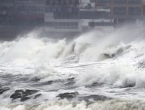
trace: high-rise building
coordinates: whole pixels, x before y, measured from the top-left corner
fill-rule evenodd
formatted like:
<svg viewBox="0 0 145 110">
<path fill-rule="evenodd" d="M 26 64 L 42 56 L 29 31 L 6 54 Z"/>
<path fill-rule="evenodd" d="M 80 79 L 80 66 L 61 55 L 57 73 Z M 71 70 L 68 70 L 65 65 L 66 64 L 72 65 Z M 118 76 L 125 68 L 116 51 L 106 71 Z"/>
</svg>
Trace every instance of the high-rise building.
<svg viewBox="0 0 145 110">
<path fill-rule="evenodd" d="M 99 29 L 102 27 L 108 26 L 110 28 L 109 26 L 113 26 L 113 21 L 110 15 L 112 11 L 108 8 L 105 9 L 101 8 L 97 8 L 96 9 L 94 0 L 83 0 L 0 0 L 0 25 L 8 26 L 21 27 L 26 27 L 44 26 L 44 29 L 49 32 L 54 32 L 54 33 L 58 32 L 75 33 L 79 33 L 85 30 L 93 29 L 99 27 Z"/>
<path fill-rule="evenodd" d="M 116 19 L 115 20 L 115 24 L 123 24 L 121 23 L 128 21 L 126 22 L 131 21 L 136 21 L 138 19 L 142 18 L 143 14 L 143 0 L 96 0 L 96 7 L 100 6 L 107 7 L 111 9 L 111 14 L 112 18 Z"/>
<path fill-rule="evenodd" d="M 105 26 L 110 28 L 110 26 L 113 26 L 113 21 L 111 17 L 110 19 L 110 9 L 96 9 L 95 7 L 95 3 L 93 6 L 93 3 L 88 0 L 82 1 L 84 0 L 46 0 L 45 20 L 45 30 L 51 32 L 67 32 L 69 33 L 74 32 L 79 32 L 85 31 L 99 27 L 99 29 L 106 27 Z"/>
<path fill-rule="evenodd" d="M 51 32 L 70 32 L 68 33 L 80 32 L 82 30 L 81 27 L 81 23 L 79 19 L 79 6 L 80 0 L 46 0 L 45 18 L 45 30 Z"/>
<path fill-rule="evenodd" d="M 44 21 L 44 16 L 46 1 L 44 0 L 0 0 L 0 24 L 6 25 L 19 26 L 34 26 L 41 25 Z"/>
<path fill-rule="evenodd" d="M 46 4 L 45 0 L 15 0 L 15 5 L 14 3 L 15 9 L 15 18 L 16 22 L 13 24 L 17 25 L 32 26 L 38 26 L 43 24 L 44 20 L 45 4 Z"/>
<path fill-rule="evenodd" d="M 9 22 L 13 20 L 14 6 L 14 0 L 0 0 L 0 25 L 9 25 Z"/>
<path fill-rule="evenodd" d="M 42 26 L 44 24 L 44 20 L 45 4 L 46 6 L 45 0 L 0 0 L 0 32 L 2 37 L 7 39 L 10 38 L 10 39 L 14 37 L 22 32 L 29 31 L 33 29 L 37 26 Z"/>
</svg>

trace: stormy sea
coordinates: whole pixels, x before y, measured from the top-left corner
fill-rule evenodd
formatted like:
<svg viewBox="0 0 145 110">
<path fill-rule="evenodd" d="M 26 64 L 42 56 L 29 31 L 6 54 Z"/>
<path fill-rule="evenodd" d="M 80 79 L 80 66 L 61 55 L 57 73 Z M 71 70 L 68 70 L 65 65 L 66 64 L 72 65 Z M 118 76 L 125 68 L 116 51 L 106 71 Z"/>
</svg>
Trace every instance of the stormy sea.
<svg viewBox="0 0 145 110">
<path fill-rule="evenodd" d="M 36 31 L 31 32 L 22 36 L 20 36 L 16 39 L 12 41 L 1 41 L 0 44 L 0 110 L 145 110 L 145 29 L 140 27 L 129 26 L 125 27 L 116 29 L 112 32 L 93 31 L 83 34 L 72 39 L 55 39 L 51 36 L 47 35 L 47 37 L 42 36 Z"/>
</svg>

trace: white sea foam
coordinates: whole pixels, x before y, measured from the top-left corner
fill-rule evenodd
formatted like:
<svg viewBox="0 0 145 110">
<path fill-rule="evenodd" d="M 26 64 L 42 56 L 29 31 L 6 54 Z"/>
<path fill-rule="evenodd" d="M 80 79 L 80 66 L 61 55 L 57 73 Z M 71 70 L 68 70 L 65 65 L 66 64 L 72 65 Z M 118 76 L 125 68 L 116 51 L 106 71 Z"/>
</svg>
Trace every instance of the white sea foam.
<svg viewBox="0 0 145 110">
<path fill-rule="evenodd" d="M 30 61 L 34 63 L 49 62 L 52 60 L 57 59 L 63 59 L 73 53 L 74 54 L 79 57 L 79 62 L 87 62 L 96 61 L 100 60 L 98 58 L 102 52 L 104 52 L 106 48 L 107 48 L 106 52 L 110 53 L 110 54 L 118 48 L 121 48 L 120 42 L 125 42 L 121 44 L 123 45 L 121 46 L 125 47 L 125 45 L 131 42 L 135 42 L 137 38 L 143 38 L 140 40 L 143 40 L 144 33 L 143 29 L 125 27 L 117 30 L 115 32 L 108 34 L 103 33 L 95 31 L 87 33 L 82 35 L 70 42 L 71 41 L 67 42 L 65 39 L 59 40 L 54 40 L 47 38 L 42 38 L 44 37 L 39 38 L 39 36 L 33 32 L 27 35 L 12 42 L 8 42 L 0 43 L 0 50 L 1 48 L 0 57 L 0 61 L 3 62 L 12 62 L 16 63 L 20 62 L 22 63 L 26 61 L 27 64 Z M 129 29 L 131 30 L 126 30 Z"/>
<path fill-rule="evenodd" d="M 47 38 L 42 38 L 44 37 L 39 38 L 39 36 L 33 32 L 29 34 L 24 37 L 11 42 L 6 42 L 0 43 L 0 61 L 2 65 L 5 64 L 2 68 L 2 70 L 10 71 L 17 70 L 23 71 L 27 68 L 30 68 L 28 73 L 33 74 L 33 73 L 40 77 L 44 77 L 48 76 L 57 75 L 60 73 L 56 67 L 58 67 L 68 71 L 68 69 L 64 68 L 65 64 L 76 63 L 98 62 L 106 63 L 103 68 L 98 68 L 96 64 L 96 69 L 88 68 L 84 73 L 80 74 L 80 79 L 82 79 L 82 82 L 86 83 L 88 79 L 90 84 L 97 81 L 108 84 L 112 84 L 115 86 L 123 86 L 123 80 L 124 82 L 128 79 L 130 80 L 129 76 L 131 73 L 131 79 L 135 79 L 137 81 L 131 81 L 132 83 L 136 83 L 137 88 L 145 83 L 139 78 L 141 81 L 137 80 L 138 73 L 143 74 L 143 70 L 140 72 L 136 72 L 136 70 L 139 71 L 137 64 L 143 60 L 144 60 L 144 56 L 145 50 L 144 40 L 143 36 L 145 36 L 144 29 L 136 28 L 124 27 L 119 29 L 112 33 L 108 34 L 93 31 L 82 35 L 72 41 L 67 42 L 65 39 L 59 40 L 54 40 Z M 115 63 L 110 67 L 109 63 Z M 21 73 L 27 73 L 26 71 Z M 118 80 L 115 78 L 119 77 Z M 112 81 L 110 83 L 109 79 Z M 102 78 L 100 81 L 100 77 Z M 22 72 L 17 72 L 20 73 Z"/>
<path fill-rule="evenodd" d="M 2 110 L 144 110 L 145 108 L 145 103 L 144 101 L 134 100 L 136 101 L 128 100 L 113 100 L 109 101 L 99 102 L 92 103 L 80 102 L 76 103 L 65 101 L 49 102 L 44 103 L 40 104 L 28 105 L 1 105 L 0 108 Z"/>
<path fill-rule="evenodd" d="M 93 90 L 87 90 L 83 88 L 87 87 L 91 87 L 93 84 L 100 87 L 99 90 L 102 90 L 103 86 L 110 88 L 126 88 L 131 87 L 137 89 L 144 88 L 145 82 L 145 65 L 145 42 L 143 36 L 145 35 L 143 29 L 137 29 L 125 27 L 126 28 L 116 29 L 113 33 L 107 34 L 102 33 L 93 31 L 86 34 L 84 34 L 73 40 L 68 42 L 68 41 L 64 39 L 54 40 L 47 38 L 36 36 L 36 34 L 28 34 L 27 36 L 11 42 L 6 42 L 0 43 L 0 74 L 9 74 L 16 75 L 20 74 L 24 75 L 29 74 L 29 79 L 39 79 L 38 83 L 42 84 L 49 81 L 56 81 L 55 84 L 49 85 L 44 85 L 44 87 L 38 87 L 46 91 L 51 90 L 61 89 L 65 88 L 64 80 L 66 80 L 70 78 L 74 78 L 75 83 L 70 81 L 71 86 L 81 94 L 81 90 L 88 91 L 92 93 Z M 47 106 L 47 104 L 41 105 L 43 110 L 60 109 L 79 110 L 77 109 L 86 110 L 96 110 L 91 108 L 85 107 L 84 103 L 79 105 L 85 108 L 77 108 L 70 105 L 69 103 L 69 107 L 64 105 L 63 107 L 59 105 L 53 106 Z M 19 106 L 18 109 L 24 109 L 28 109 L 23 106 Z M 43 95 L 44 99 L 48 100 L 50 98 Z M 5 107 L 5 109 L 15 110 L 15 106 L 13 109 Z M 100 110 L 105 110 L 102 105 Z M 55 91 L 53 99 L 57 95 Z M 56 82 L 60 80 L 63 82 Z M 141 98 L 143 96 L 137 95 Z M 4 110 L 5 106 L 2 106 Z M 110 110 L 114 110 L 111 107 Z M 23 86 L 18 87 L 24 87 Z"/>
</svg>

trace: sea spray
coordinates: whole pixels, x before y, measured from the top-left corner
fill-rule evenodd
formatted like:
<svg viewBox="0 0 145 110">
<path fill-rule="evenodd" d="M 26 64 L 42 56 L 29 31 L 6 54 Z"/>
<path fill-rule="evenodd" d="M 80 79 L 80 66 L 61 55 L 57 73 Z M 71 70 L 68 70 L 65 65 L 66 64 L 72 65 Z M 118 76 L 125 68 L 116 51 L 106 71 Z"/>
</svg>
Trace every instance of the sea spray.
<svg viewBox="0 0 145 110">
<path fill-rule="evenodd" d="M 143 103 L 145 103 L 139 99 L 145 99 L 144 90 L 145 68 L 144 70 L 145 53 L 144 32 L 142 28 L 137 28 L 133 27 L 125 27 L 115 30 L 111 33 L 103 33 L 96 31 L 85 33 L 78 37 L 72 40 L 62 39 L 53 39 L 50 35 L 48 38 L 40 37 L 34 32 L 11 42 L 0 42 L 0 76 L 1 86 L 0 90 L 1 92 L 0 99 L 1 107 L 2 109 L 19 110 L 36 110 L 44 110 L 50 109 L 71 110 L 106 110 L 108 107 L 108 110 L 118 109 L 119 110 L 137 109 L 141 106 L 135 105 L 137 99 L 140 100 L 139 103 L 143 107 L 140 109 L 144 109 Z M 68 100 L 65 103 L 60 101 L 64 99 Z M 3 103 L 8 103 L 11 105 L 3 105 Z M 135 101 L 127 100 L 131 98 Z M 78 104 L 71 103 L 73 102 L 78 102 Z M 34 94 L 33 91 L 38 91 Z"/>
</svg>

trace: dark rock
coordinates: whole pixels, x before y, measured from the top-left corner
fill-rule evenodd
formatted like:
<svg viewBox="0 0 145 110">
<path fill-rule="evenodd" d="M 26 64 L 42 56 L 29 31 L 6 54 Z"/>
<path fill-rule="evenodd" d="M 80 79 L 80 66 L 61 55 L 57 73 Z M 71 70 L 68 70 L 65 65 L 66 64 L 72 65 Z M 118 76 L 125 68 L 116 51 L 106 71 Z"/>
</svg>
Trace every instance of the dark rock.
<svg viewBox="0 0 145 110">
<path fill-rule="evenodd" d="M 16 90 L 15 93 L 14 93 L 9 97 L 13 99 L 22 98 L 23 96 L 24 91 L 22 90 Z"/>
<path fill-rule="evenodd" d="M 70 99 L 75 98 L 78 94 L 78 92 L 74 92 L 70 93 L 63 93 L 58 95 L 57 97 L 60 97 L 62 99 L 67 98 L 65 99 Z"/>
<path fill-rule="evenodd" d="M 0 94 L 2 94 L 7 91 L 11 89 L 8 87 L 3 87 L 5 88 L 0 88 Z"/>
<path fill-rule="evenodd" d="M 35 95 L 34 99 L 35 99 L 41 96 L 43 94 L 39 94 Z"/>
<path fill-rule="evenodd" d="M 122 54 L 124 50 L 121 48 L 119 50 L 118 48 L 116 55 L 121 55 Z"/>
<path fill-rule="evenodd" d="M 30 99 L 30 97 L 22 97 L 20 101 L 23 101 L 21 102 L 26 101 L 29 99 Z"/>
<path fill-rule="evenodd" d="M 70 78 L 66 80 L 65 86 L 72 85 L 75 83 L 75 78 Z"/>
<path fill-rule="evenodd" d="M 141 61 L 140 63 L 139 61 L 138 67 L 141 68 L 145 68 L 145 61 Z"/>
<path fill-rule="evenodd" d="M 38 92 L 38 90 L 32 90 L 26 89 L 23 94 L 23 96 L 28 96 L 34 94 Z"/>
<path fill-rule="evenodd" d="M 40 78 L 36 77 L 33 77 L 33 78 L 29 80 L 36 82 L 40 81 Z"/>
<path fill-rule="evenodd" d="M 20 101 L 25 101 L 29 99 L 30 99 L 30 95 L 32 95 L 38 92 L 38 90 L 32 90 L 26 89 L 25 91 L 23 90 L 17 90 L 9 97 L 13 99 L 11 100 L 14 100 L 20 98 L 22 100 Z"/>
<path fill-rule="evenodd" d="M 100 83 L 96 82 L 90 85 L 88 85 L 84 86 L 87 88 L 98 87 L 99 87 L 103 85 L 103 83 Z"/>
<path fill-rule="evenodd" d="M 115 54 L 104 53 L 104 56 L 107 58 L 111 58 L 115 57 Z"/>
<path fill-rule="evenodd" d="M 127 78 L 127 79 L 124 80 L 123 85 L 123 86 L 120 87 L 122 88 L 130 88 L 135 87 L 136 83 L 134 80 L 131 80 Z"/>
<path fill-rule="evenodd" d="M 80 100 L 90 101 L 88 100 L 92 99 L 96 101 L 103 101 L 113 99 L 105 96 L 99 95 L 91 95 L 89 96 L 81 97 Z"/>
<path fill-rule="evenodd" d="M 102 54 L 107 58 L 112 58 L 122 54 L 124 50 L 121 48 L 120 48 L 115 52 L 117 53 L 111 53 L 113 54 L 107 53 Z"/>
<path fill-rule="evenodd" d="M 62 81 L 60 80 L 49 80 L 51 81 L 47 81 L 39 84 L 35 84 L 35 86 L 39 86 L 50 85 L 54 83 L 57 83 Z"/>
<path fill-rule="evenodd" d="M 53 81 L 48 81 L 40 84 L 43 85 L 50 85 L 55 82 Z"/>
<path fill-rule="evenodd" d="M 66 79 L 69 81 L 74 81 L 75 78 L 73 77 L 71 78 Z"/>
</svg>

